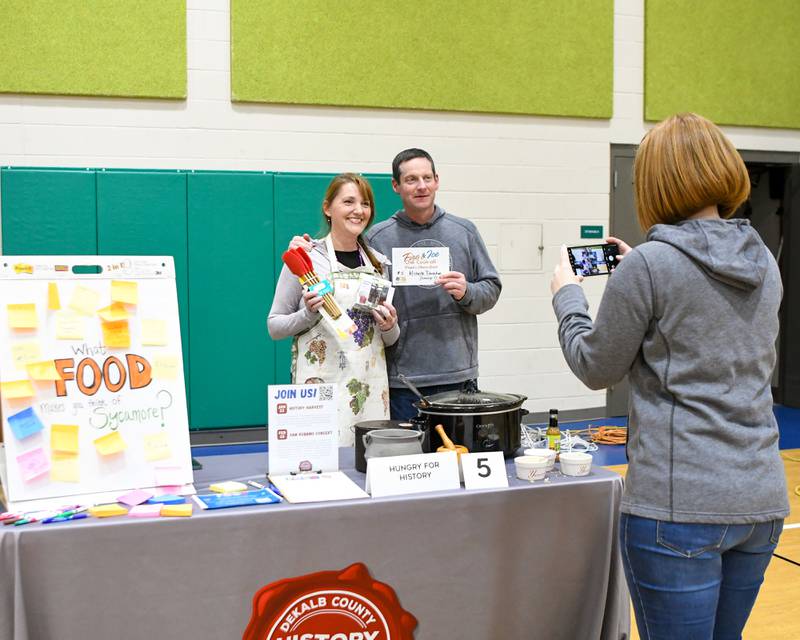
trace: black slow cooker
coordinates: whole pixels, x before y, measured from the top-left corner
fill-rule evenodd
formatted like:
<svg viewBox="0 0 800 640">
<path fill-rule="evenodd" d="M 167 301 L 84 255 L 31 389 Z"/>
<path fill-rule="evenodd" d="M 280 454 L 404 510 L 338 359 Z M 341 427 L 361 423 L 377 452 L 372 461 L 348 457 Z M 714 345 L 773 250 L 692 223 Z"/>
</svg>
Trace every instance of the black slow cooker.
<svg viewBox="0 0 800 640">
<path fill-rule="evenodd" d="M 502 451 L 506 457 L 512 457 L 521 445 L 521 418 L 529 412 L 520 407 L 528 397 L 516 394 L 463 390 L 456 390 L 437 394 L 416 402 L 414 406 L 418 409 L 419 419 L 424 419 L 431 434 L 431 450 L 434 451 L 443 444 L 435 429 L 436 424 L 442 424 L 447 435 L 454 443 L 466 446 L 470 452 L 481 452 Z"/>
</svg>

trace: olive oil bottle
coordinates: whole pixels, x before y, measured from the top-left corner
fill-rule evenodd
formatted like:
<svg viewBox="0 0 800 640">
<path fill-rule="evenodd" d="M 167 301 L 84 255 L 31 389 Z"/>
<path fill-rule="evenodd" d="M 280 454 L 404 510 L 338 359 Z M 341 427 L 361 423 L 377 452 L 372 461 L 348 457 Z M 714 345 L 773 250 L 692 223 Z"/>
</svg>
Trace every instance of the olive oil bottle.
<svg viewBox="0 0 800 640">
<path fill-rule="evenodd" d="M 554 451 L 558 454 L 560 450 L 561 433 L 558 424 L 558 409 L 551 409 L 549 412 L 549 422 L 546 434 L 548 448 Z"/>
</svg>

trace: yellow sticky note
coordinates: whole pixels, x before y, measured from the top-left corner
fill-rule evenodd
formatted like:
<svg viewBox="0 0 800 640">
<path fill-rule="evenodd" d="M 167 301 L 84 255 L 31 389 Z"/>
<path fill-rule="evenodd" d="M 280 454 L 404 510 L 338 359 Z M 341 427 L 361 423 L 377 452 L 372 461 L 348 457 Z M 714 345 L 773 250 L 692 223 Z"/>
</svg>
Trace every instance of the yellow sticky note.
<svg viewBox="0 0 800 640">
<path fill-rule="evenodd" d="M 58 310 L 61 308 L 58 287 L 56 283 L 52 282 L 48 284 L 48 309 L 53 310 Z"/>
<path fill-rule="evenodd" d="M 81 285 L 76 285 L 72 293 L 69 305 L 69 308 L 83 315 L 93 315 L 98 307 L 100 298 L 100 294 L 94 290 Z"/>
<path fill-rule="evenodd" d="M 145 459 L 148 461 L 156 461 L 166 459 L 171 457 L 171 450 L 167 432 L 160 432 L 158 433 L 144 435 L 143 439 Z"/>
<path fill-rule="evenodd" d="M 96 449 L 99 454 L 104 456 L 111 455 L 124 451 L 127 447 L 126 443 L 122 438 L 118 431 L 114 431 L 93 441 Z"/>
<path fill-rule="evenodd" d="M 117 281 L 115 280 L 111 282 L 111 298 L 112 302 L 119 302 L 134 305 L 138 304 L 138 283 L 129 281 Z"/>
<path fill-rule="evenodd" d="M 5 399 L 13 399 L 34 397 L 35 393 L 33 386 L 30 380 L 19 380 L 15 381 L 0 382 L 0 394 Z"/>
<path fill-rule="evenodd" d="M 118 320 L 113 322 L 102 322 L 103 343 L 106 347 L 113 348 L 130 348 L 130 337 L 129 324 L 127 320 Z"/>
<path fill-rule="evenodd" d="M 52 482 L 61 482 L 78 483 L 80 480 L 80 473 L 79 456 L 72 454 L 53 452 L 51 459 L 50 478 Z"/>
<path fill-rule="evenodd" d="M 183 504 L 169 505 L 163 505 L 160 514 L 161 516 L 184 517 L 188 517 L 192 515 L 192 504 L 188 503 Z"/>
<path fill-rule="evenodd" d="M 212 492 L 221 493 L 228 493 L 244 491 L 248 490 L 248 486 L 243 483 L 236 481 L 225 481 L 212 484 L 208 487 Z"/>
<path fill-rule="evenodd" d="M 167 344 L 166 327 L 166 323 L 164 320 L 150 319 L 142 319 L 141 324 L 141 344 L 148 346 L 163 346 Z"/>
<path fill-rule="evenodd" d="M 79 425 L 53 424 L 51 427 L 51 448 L 53 452 L 77 454 L 79 450 L 79 441 L 78 439 Z"/>
<path fill-rule="evenodd" d="M 178 374 L 178 357 L 171 355 L 156 355 L 153 360 L 152 373 L 153 379 L 166 379 L 173 380 L 177 378 Z"/>
<path fill-rule="evenodd" d="M 11 348 L 11 353 L 12 361 L 16 369 L 24 370 L 27 364 L 41 360 L 41 349 L 39 341 L 29 340 L 12 343 Z"/>
<path fill-rule="evenodd" d="M 66 310 L 56 312 L 56 338 L 60 340 L 83 340 L 85 337 L 85 319 L 73 311 Z"/>
<path fill-rule="evenodd" d="M 32 380 L 43 381 L 50 381 L 63 379 L 56 368 L 54 360 L 48 360 L 26 364 L 26 368 L 29 376 Z"/>
<path fill-rule="evenodd" d="M 108 306 L 98 310 L 97 313 L 103 321 L 110 322 L 126 319 L 130 316 L 124 304 L 117 302 L 115 302 Z"/>
<path fill-rule="evenodd" d="M 99 518 L 125 515 L 129 512 L 127 509 L 117 504 L 108 504 L 104 505 L 98 505 L 90 507 L 88 511 L 91 516 Z"/>
<path fill-rule="evenodd" d="M 11 329 L 24 330 L 38 328 L 38 317 L 36 311 L 36 305 L 32 303 L 28 304 L 7 304 L 8 320 L 8 324 Z"/>
</svg>

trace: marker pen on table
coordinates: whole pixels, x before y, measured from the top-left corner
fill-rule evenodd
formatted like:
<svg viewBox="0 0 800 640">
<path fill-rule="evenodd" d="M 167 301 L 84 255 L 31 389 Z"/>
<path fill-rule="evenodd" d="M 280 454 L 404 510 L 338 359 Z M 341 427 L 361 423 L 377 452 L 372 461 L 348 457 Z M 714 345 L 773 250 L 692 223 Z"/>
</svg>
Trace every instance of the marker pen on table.
<svg viewBox="0 0 800 640">
<path fill-rule="evenodd" d="M 46 519 L 41 522 L 44 524 L 57 523 L 83 519 L 87 518 L 89 514 L 81 512 L 82 513 L 75 513 L 68 516 L 58 516 L 51 518 Z"/>
</svg>

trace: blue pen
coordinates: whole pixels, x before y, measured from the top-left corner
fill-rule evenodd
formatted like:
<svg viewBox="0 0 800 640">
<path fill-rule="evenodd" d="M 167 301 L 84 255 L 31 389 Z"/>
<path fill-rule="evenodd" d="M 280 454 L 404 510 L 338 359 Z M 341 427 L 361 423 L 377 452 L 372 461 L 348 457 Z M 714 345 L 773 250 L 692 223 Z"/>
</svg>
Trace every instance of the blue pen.
<svg viewBox="0 0 800 640">
<path fill-rule="evenodd" d="M 82 519 L 87 518 L 88 514 L 81 512 L 66 516 L 58 516 L 44 520 L 42 524 L 56 523 Z"/>
</svg>

